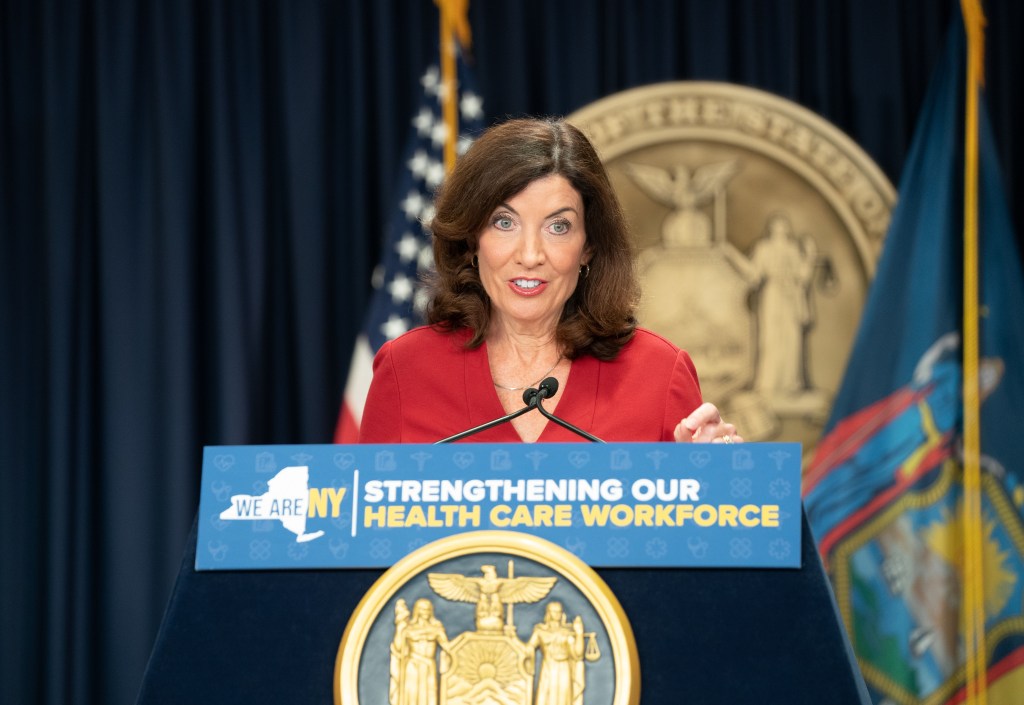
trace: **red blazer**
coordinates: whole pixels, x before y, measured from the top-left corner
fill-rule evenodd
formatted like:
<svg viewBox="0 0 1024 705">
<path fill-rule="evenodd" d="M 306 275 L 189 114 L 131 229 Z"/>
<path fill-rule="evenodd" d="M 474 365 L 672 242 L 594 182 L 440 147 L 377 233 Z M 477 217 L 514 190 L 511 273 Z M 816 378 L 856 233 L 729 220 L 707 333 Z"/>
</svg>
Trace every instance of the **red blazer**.
<svg viewBox="0 0 1024 705">
<path fill-rule="evenodd" d="M 470 351 L 463 347 L 469 336 L 468 330 L 445 334 L 429 327 L 420 327 L 384 344 L 374 359 L 372 381 L 361 421 L 360 443 L 431 443 L 504 415 L 489 369 L 486 344 Z M 702 402 L 696 371 L 688 354 L 660 336 L 640 328 L 614 361 L 603 362 L 587 355 L 573 361 L 555 413 L 563 419 L 607 441 L 632 442 L 672 441 L 674 427 Z M 519 442 L 523 441 L 509 422 L 465 438 L 467 442 Z M 586 440 L 549 420 L 538 442 L 566 442 Z"/>
</svg>

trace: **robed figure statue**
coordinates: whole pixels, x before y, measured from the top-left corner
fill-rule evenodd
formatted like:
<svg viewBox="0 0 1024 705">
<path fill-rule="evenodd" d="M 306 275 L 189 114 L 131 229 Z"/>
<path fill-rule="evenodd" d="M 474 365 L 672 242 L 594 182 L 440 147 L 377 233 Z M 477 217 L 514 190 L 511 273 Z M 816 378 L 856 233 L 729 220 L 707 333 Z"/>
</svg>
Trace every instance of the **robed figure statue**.
<svg viewBox="0 0 1024 705">
<path fill-rule="evenodd" d="M 534 705 L 581 705 L 585 686 L 584 665 L 584 646 L 585 636 L 581 619 L 578 615 L 569 626 L 561 603 L 553 601 L 546 606 L 544 622 L 536 625 L 526 646 L 532 656 L 538 648 L 541 653 L 541 671 L 537 682 Z"/>
<path fill-rule="evenodd" d="M 438 670 L 437 657 L 438 647 L 447 651 L 448 641 L 443 624 L 434 617 L 433 604 L 427 599 L 419 599 L 414 603 L 411 618 L 405 600 L 398 599 L 395 609 L 395 632 L 391 647 L 389 698 L 391 705 L 438 705 Z"/>
</svg>

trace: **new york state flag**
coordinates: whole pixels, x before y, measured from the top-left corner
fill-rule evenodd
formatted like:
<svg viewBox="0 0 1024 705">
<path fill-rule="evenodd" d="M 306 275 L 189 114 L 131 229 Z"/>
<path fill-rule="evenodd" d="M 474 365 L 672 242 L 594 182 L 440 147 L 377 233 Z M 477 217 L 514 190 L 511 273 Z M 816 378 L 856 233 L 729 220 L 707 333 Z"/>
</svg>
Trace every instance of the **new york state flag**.
<svg viewBox="0 0 1024 705">
<path fill-rule="evenodd" d="M 899 200 L 845 376 L 826 432 L 804 474 L 805 506 L 863 674 L 875 703 L 898 704 L 973 702 L 975 690 L 968 691 L 967 647 L 964 635 L 963 450 L 964 237 L 965 29 L 957 20 L 931 84 L 899 188 Z M 992 136 L 982 100 L 978 125 L 979 366 L 981 450 L 981 565 L 979 591 L 983 607 L 982 690 L 990 705 L 1024 702 L 1024 438 L 1024 299 L 1020 263 L 1005 200 Z"/>
</svg>

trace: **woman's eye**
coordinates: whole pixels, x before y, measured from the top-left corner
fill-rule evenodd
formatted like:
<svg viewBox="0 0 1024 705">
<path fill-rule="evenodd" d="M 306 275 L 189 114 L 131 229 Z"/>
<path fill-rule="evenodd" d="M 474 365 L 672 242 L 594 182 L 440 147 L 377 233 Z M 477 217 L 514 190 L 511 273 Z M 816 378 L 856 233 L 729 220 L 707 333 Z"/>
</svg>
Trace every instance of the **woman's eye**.
<svg viewBox="0 0 1024 705">
<path fill-rule="evenodd" d="M 499 215 L 494 218 L 493 222 L 494 226 L 501 230 L 509 230 L 515 225 L 511 217 L 506 215 Z"/>
<path fill-rule="evenodd" d="M 570 227 L 569 223 L 565 221 L 554 221 L 550 227 L 551 231 L 555 234 L 565 234 L 569 231 Z"/>
</svg>

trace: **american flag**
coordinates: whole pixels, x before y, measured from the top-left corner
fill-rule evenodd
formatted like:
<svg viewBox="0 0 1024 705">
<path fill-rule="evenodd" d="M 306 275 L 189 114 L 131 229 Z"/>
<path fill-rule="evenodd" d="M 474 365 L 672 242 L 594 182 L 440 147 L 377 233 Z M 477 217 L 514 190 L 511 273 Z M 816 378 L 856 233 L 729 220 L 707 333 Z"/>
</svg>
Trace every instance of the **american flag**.
<svg viewBox="0 0 1024 705">
<path fill-rule="evenodd" d="M 384 342 L 399 336 L 422 322 L 422 291 L 419 285 L 421 273 L 433 266 L 429 232 L 423 226 L 433 218 L 433 193 L 445 176 L 444 149 L 448 136 L 448 128 L 442 117 L 443 85 L 439 68 L 431 65 L 421 78 L 422 94 L 418 111 L 411 121 L 411 129 L 401 166 L 395 210 L 390 219 L 383 258 L 373 273 L 372 282 L 375 290 L 363 329 L 356 341 L 334 439 L 335 443 L 357 443 L 362 412 L 372 376 L 372 358 Z M 482 98 L 474 88 L 471 74 L 460 56 L 458 63 L 459 117 L 460 133 L 457 145 L 458 154 L 462 154 L 483 126 Z"/>
</svg>

